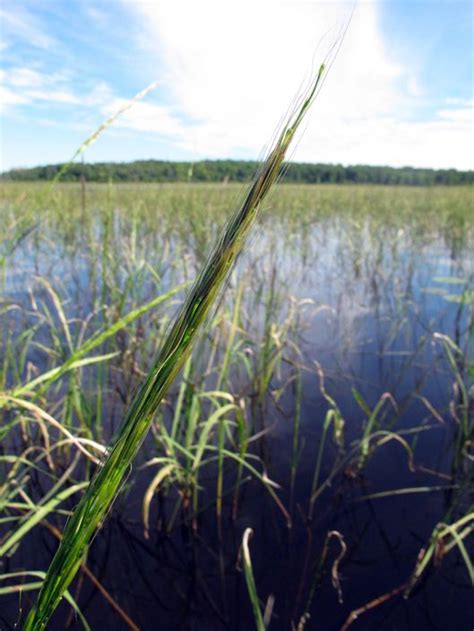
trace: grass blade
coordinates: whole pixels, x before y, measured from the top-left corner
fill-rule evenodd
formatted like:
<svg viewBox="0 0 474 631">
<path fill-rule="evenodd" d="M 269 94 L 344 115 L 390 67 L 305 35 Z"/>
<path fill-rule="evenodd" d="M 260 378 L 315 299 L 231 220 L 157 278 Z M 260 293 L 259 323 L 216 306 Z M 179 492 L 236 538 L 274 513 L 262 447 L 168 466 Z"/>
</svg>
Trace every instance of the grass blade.
<svg viewBox="0 0 474 631">
<path fill-rule="evenodd" d="M 253 533 L 252 528 L 247 528 L 244 532 L 242 540 L 242 553 L 244 572 L 247 588 L 251 602 L 257 631 L 265 631 L 265 627 L 259 601 L 254 578 L 251 559 L 249 549 L 249 540 Z"/>
<path fill-rule="evenodd" d="M 202 271 L 195 281 L 157 355 L 149 372 L 126 414 L 122 425 L 111 446 L 107 457 L 92 479 L 88 488 L 66 526 L 63 538 L 47 572 L 43 587 L 25 623 L 25 631 L 40 631 L 44 629 L 81 564 L 82 558 L 90 541 L 118 493 L 126 473 L 129 469 L 148 431 L 158 406 L 189 355 L 198 331 L 216 300 L 254 222 L 261 204 L 268 192 L 279 176 L 287 150 L 305 114 L 313 101 L 324 72 L 323 64 L 310 90 L 303 97 L 302 105 L 290 118 L 255 178 L 242 204 L 230 219 L 224 229 Z"/>
</svg>

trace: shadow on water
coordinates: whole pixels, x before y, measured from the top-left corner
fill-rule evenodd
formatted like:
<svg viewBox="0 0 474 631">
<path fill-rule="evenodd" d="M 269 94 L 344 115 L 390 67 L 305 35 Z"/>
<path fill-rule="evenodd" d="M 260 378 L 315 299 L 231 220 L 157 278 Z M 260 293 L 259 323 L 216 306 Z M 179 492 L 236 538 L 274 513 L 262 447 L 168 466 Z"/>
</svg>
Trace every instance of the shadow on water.
<svg viewBox="0 0 474 631">
<path fill-rule="evenodd" d="M 243 530 L 252 527 L 251 555 L 258 593 L 269 614 L 270 629 L 340 630 L 354 610 L 353 629 L 471 629 L 474 621 L 472 590 L 464 554 L 447 540 L 438 542 L 432 562 L 404 599 L 402 593 L 438 523 L 453 524 L 473 510 L 472 419 L 474 254 L 473 209 L 469 190 L 308 187 L 281 187 L 258 233 L 248 248 L 180 381 L 164 403 L 133 473 L 86 557 L 88 572 L 81 570 L 71 590 L 92 629 L 250 629 L 254 624 L 240 553 Z M 69 338 L 77 348 L 94 331 L 105 328 L 138 306 L 194 276 L 202 261 L 210 238 L 238 191 L 230 187 L 92 187 L 88 212 L 79 219 L 77 189 L 65 186 L 40 222 L 9 254 L 3 269 L 1 389 L 9 392 L 67 360 Z M 115 354 L 108 360 L 69 372 L 46 391 L 27 395 L 76 434 L 106 445 L 159 343 L 182 292 L 111 336 L 93 354 Z M 44 457 L 24 473 L 19 461 L 47 439 L 24 422 L 0 436 L 3 461 L 1 544 L 21 525 L 29 501 L 37 504 L 71 466 L 65 485 L 88 479 L 94 467 L 69 444 L 55 450 L 53 469 Z M 67 499 L 8 550 L 0 565 L 1 573 L 46 569 L 73 499 Z M 17 629 L 30 604 L 32 592 L 17 590 L 0 595 L 0 628 Z M 226 424 L 204 425 L 216 406 L 217 390 L 240 409 Z M 14 226 L 29 214 L 13 186 L 3 211 L 6 226 Z M 144 501 L 159 468 L 152 459 L 173 455 L 181 465 L 153 489 L 147 510 Z M 66 603 L 61 604 L 50 629 L 83 628 Z M 202 465 L 193 469 L 189 462 L 206 428 L 209 432 Z M 219 436 L 241 461 L 219 450 Z M 11 408 L 4 412 L 4 427 L 16 416 Z M 263 484 L 244 463 L 251 464 L 264 476 Z M 266 480 L 274 481 L 278 502 L 269 492 Z M 463 539 L 467 554 L 472 550 L 472 535 Z"/>
</svg>

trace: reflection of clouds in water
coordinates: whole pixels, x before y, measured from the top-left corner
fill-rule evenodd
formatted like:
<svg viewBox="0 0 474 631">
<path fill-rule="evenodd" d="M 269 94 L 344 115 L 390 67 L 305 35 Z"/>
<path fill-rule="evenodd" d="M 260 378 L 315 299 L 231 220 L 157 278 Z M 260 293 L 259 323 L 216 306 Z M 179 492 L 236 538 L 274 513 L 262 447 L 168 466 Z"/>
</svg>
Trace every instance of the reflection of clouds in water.
<svg viewBox="0 0 474 631">
<path fill-rule="evenodd" d="M 446 213 L 431 213 L 428 201 L 420 207 L 417 190 L 373 189 L 366 188 L 282 187 L 276 208 L 267 210 L 259 232 L 242 258 L 221 303 L 226 317 L 212 322 L 195 355 L 190 394 L 202 376 L 202 363 L 218 367 L 230 332 L 237 287 L 242 292 L 229 389 L 243 398 L 252 454 L 263 454 L 265 475 L 279 484 L 278 495 L 286 501 L 298 386 L 295 375 L 301 375 L 301 415 L 295 504 L 306 508 L 329 400 L 323 396 L 316 361 L 321 365 L 327 393 L 337 402 L 344 420 L 345 446 L 359 438 L 368 415 L 354 399 L 353 386 L 372 409 L 386 392 L 396 397 L 398 409 L 385 400 L 382 427 L 411 428 L 431 418 L 427 402 L 443 413 L 448 407 L 453 378 L 440 358 L 443 349 L 432 342 L 432 332 L 454 333 L 459 306 L 423 291 L 443 275 L 454 279 L 472 274 L 472 230 L 453 244 L 446 238 Z M 99 196 L 107 187 L 90 188 L 86 215 L 73 214 L 80 200 L 76 188 L 67 186 L 34 235 L 28 237 L 6 262 L 7 299 L 15 297 L 40 320 L 49 296 L 34 283 L 33 272 L 47 277 L 60 295 L 76 341 L 76 318 L 88 317 L 96 307 L 98 318 L 88 320 L 84 339 L 103 324 L 102 302 L 109 304 L 105 314 L 113 318 L 196 273 L 217 222 L 228 212 L 236 188 L 172 187 L 115 187 L 116 199 Z M 364 603 L 381 567 L 395 585 L 412 570 L 422 539 L 446 512 L 444 496 L 434 493 L 375 503 L 369 508 L 353 501 L 359 491 L 375 492 L 414 484 L 403 447 L 394 441 L 381 447 L 359 480 L 355 464 L 345 469 L 318 500 L 312 525 L 315 541 L 322 542 L 329 527 L 339 527 L 358 557 L 343 566 L 352 595 Z M 128 605 L 142 628 L 173 627 L 180 604 L 174 601 L 178 586 L 188 598 L 196 557 L 189 555 L 191 537 L 174 512 L 176 528 L 162 539 L 154 529 L 177 498 L 177 488 L 154 504 L 150 534 L 157 538 L 152 550 L 142 544 L 142 524 L 130 535 L 139 520 L 140 502 L 151 478 L 149 469 L 139 469 L 127 500 L 116 505 L 118 520 L 109 519 L 91 551 L 93 566 L 105 564 L 104 576 L 121 576 L 113 592 Z M 266 490 L 245 471 L 236 522 L 225 522 L 224 537 L 235 538 L 237 546 L 224 549 L 233 582 L 241 529 L 251 526 L 256 530 L 254 561 L 262 594 L 287 587 L 289 567 L 283 553 L 278 521 Z M 176 306 L 167 304 L 109 341 L 121 356 L 112 360 L 104 395 L 103 431 L 121 418 L 122 406 L 117 402 L 149 360 L 166 319 Z M 450 423 L 437 421 L 435 431 L 425 432 L 417 444 L 416 461 L 448 473 Z M 271 359 L 283 348 L 285 359 L 271 377 L 263 401 L 256 401 L 266 331 Z M 222 589 L 214 550 L 204 549 L 198 565 L 210 588 Z M 199 514 L 198 532 L 205 545 L 214 544 L 215 505 Z M 292 559 L 302 559 L 309 525 L 297 516 L 292 534 Z M 331 426 L 322 460 L 321 480 L 325 480 L 338 454 Z M 42 565 L 45 553 L 41 545 L 21 547 L 15 561 Z M 214 459 L 199 480 L 203 497 L 215 497 Z M 167 425 L 173 418 L 176 391 L 171 392 L 158 423 Z M 39 347 L 31 350 L 28 359 L 36 372 L 49 361 Z M 95 371 L 87 369 L 82 374 L 85 395 L 96 387 Z M 114 537 L 110 550 L 123 549 L 123 554 L 102 555 L 105 535 Z M 235 469 L 226 462 L 226 490 L 233 491 Z M 155 437 L 149 439 L 141 455 L 156 453 Z M 405 217 L 392 213 L 399 199 L 404 199 Z M 284 330 L 285 319 L 294 307 L 294 328 Z M 465 309 L 457 323 L 463 331 L 469 316 Z M 396 555 L 385 547 L 387 541 L 397 541 Z M 17 325 L 24 326 L 23 314 L 16 308 Z M 334 622 L 334 609 L 319 617 Z M 217 338 L 213 363 L 207 353 Z M 98 615 L 93 605 L 87 613 L 94 622 Z M 147 585 L 140 580 L 143 573 L 154 577 Z M 186 610 L 185 619 L 195 621 L 195 612 Z M 453 193 L 443 191 L 448 208 Z M 34 338 L 41 343 L 46 327 Z M 206 388 L 215 386 L 214 372 Z M 228 599 L 241 615 L 240 604 Z M 12 217 L 25 211 L 20 204 Z M 33 285 L 33 299 L 25 290 Z M 143 344 L 136 356 L 134 344 Z M 157 611 L 161 620 L 150 622 Z M 277 594 L 277 604 L 287 596 Z"/>
</svg>

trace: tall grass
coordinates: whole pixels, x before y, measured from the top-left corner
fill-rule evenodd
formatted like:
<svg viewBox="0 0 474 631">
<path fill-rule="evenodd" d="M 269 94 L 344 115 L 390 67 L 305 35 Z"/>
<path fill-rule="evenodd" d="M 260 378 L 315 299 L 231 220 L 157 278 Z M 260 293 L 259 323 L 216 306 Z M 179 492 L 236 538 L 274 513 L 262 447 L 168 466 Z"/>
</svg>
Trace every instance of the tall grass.
<svg viewBox="0 0 474 631">
<path fill-rule="evenodd" d="M 170 385 L 182 367 L 191 350 L 192 344 L 200 327 L 214 304 L 254 222 L 262 202 L 279 175 L 286 153 L 300 124 L 313 101 L 323 75 L 324 66 L 322 66 L 309 92 L 305 95 L 301 106 L 286 124 L 251 186 L 241 206 L 230 219 L 201 272 L 197 278 L 162 345 L 152 367 L 129 408 L 119 432 L 108 449 L 108 453 L 66 526 L 62 540 L 48 570 L 36 603 L 28 615 L 24 629 L 38 631 L 44 629 L 68 586 L 74 577 L 82 561 L 83 554 L 93 535 L 119 491 L 125 475 L 129 469 L 147 433 L 158 406 Z"/>
<path fill-rule="evenodd" d="M 458 532 L 462 545 L 440 524 L 454 525 L 473 509 L 467 497 L 472 479 L 472 337 L 474 313 L 467 301 L 472 274 L 468 254 L 474 223 L 465 221 L 469 190 L 278 185 L 273 211 L 259 214 L 264 228 L 231 279 L 224 298 L 185 365 L 180 383 L 170 390 L 154 416 L 149 437 L 137 458 L 143 467 L 127 483 L 114 515 L 125 528 L 141 528 L 135 506 L 141 506 L 147 548 L 160 552 L 171 543 L 180 564 L 184 534 L 195 550 L 199 575 L 196 590 L 209 589 L 217 614 L 229 620 L 236 603 L 231 588 L 241 531 L 250 525 L 256 532 L 253 563 L 260 596 L 274 587 L 276 597 L 272 624 L 288 628 L 310 614 L 312 621 L 323 615 L 319 593 L 329 575 L 323 562 L 326 528 L 338 528 L 347 540 L 348 554 L 341 564 L 346 605 L 351 591 L 354 554 L 373 544 L 371 538 L 359 548 L 349 521 L 340 512 L 367 511 L 368 505 L 411 506 L 410 497 L 421 508 L 446 503 L 442 512 L 427 511 L 421 527 L 414 526 L 422 541 L 439 521 L 441 536 L 430 541 L 407 608 L 418 607 L 423 594 L 430 595 L 433 574 L 447 571 L 470 552 L 472 522 L 462 522 Z M 2 615 L 12 622 L 18 618 L 14 595 L 25 589 L 21 609 L 42 581 L 29 571 L 43 568 L 42 534 L 65 522 L 102 457 L 112 429 L 124 412 L 169 329 L 169 315 L 182 298 L 182 285 L 204 263 L 206 244 L 236 196 L 236 185 L 130 185 L 88 186 L 86 213 L 81 212 L 78 186 L 59 186 L 38 229 L 28 234 L 7 257 L 6 296 L 1 298 L 0 403 L 0 527 Z M 2 190 L 2 217 L 10 235 L 36 207 L 40 185 L 7 184 Z M 85 607 L 89 567 L 106 569 L 102 549 L 114 527 L 112 521 L 81 566 L 73 600 Z M 133 606 L 127 590 L 141 590 L 132 574 L 126 574 L 114 593 L 137 623 L 146 627 L 145 610 Z M 294 529 L 288 534 L 274 508 L 287 499 Z M 375 581 L 385 556 L 380 553 L 364 571 L 368 583 Z M 280 536 L 284 557 L 270 561 L 264 551 Z M 397 479 L 383 477 L 384 466 L 397 457 Z M 121 565 L 134 543 L 123 533 L 127 544 L 112 563 Z M 192 570 L 189 566 L 177 579 L 176 592 L 182 592 Z M 158 580 L 166 584 L 173 571 L 161 562 Z M 359 307 L 376 320 L 369 330 L 359 327 L 366 317 Z M 377 358 L 367 355 L 367 340 L 377 341 Z M 429 260 L 434 242 L 447 254 Z M 459 580 L 470 577 L 472 564 L 463 563 Z M 397 534 L 403 548 L 407 530 L 404 519 Z M 453 268 L 440 271 L 452 248 Z M 203 558 L 203 545 L 213 549 L 213 562 Z M 325 385 L 318 376 L 314 359 L 324 367 Z M 300 557 L 307 536 L 308 545 L 302 574 Z M 281 594 L 287 576 L 300 577 Z M 448 562 L 434 573 L 448 545 Z M 455 345 L 433 333 L 434 329 L 450 335 Z M 415 565 L 415 554 L 404 570 L 407 578 Z M 93 621 L 97 610 L 94 605 L 83 612 Z M 361 608 L 370 612 L 385 596 Z M 367 374 L 377 361 L 384 372 Z M 417 338 L 415 321 L 423 324 L 423 335 Z M 106 583 L 115 578 L 107 572 L 99 574 Z M 299 593 L 294 605 L 294 583 Z"/>
</svg>

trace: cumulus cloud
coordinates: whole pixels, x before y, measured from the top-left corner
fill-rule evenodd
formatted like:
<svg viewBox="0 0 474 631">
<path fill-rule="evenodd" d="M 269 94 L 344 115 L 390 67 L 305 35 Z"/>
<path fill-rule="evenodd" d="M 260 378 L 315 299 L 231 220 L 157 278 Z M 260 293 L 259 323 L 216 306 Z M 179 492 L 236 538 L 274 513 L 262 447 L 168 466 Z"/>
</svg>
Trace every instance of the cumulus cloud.
<svg viewBox="0 0 474 631">
<path fill-rule="evenodd" d="M 198 157 L 257 156 L 262 146 L 273 134 L 292 97 L 314 71 L 347 21 L 352 5 L 336 1 L 239 0 L 204 0 L 194 3 L 183 0 L 158 0 L 152 3 L 124 0 L 140 25 L 140 45 L 148 49 L 168 90 L 169 98 L 175 110 L 186 122 L 176 129 L 178 144 Z M 468 168 L 471 162 L 464 135 L 472 132 L 472 119 L 466 114 L 470 109 L 453 103 L 427 120 L 419 122 L 414 115 L 422 89 L 411 68 L 403 66 L 386 47 L 378 19 L 379 5 L 375 2 L 358 3 L 341 49 L 313 111 L 311 123 L 293 155 L 296 160 L 384 164 Z"/>
<path fill-rule="evenodd" d="M 151 132 L 161 135 L 171 137 L 176 141 L 181 140 L 187 133 L 180 120 L 171 113 L 170 109 L 164 106 L 152 104 L 144 102 L 133 103 L 133 107 L 124 112 L 115 122 L 115 126 L 145 132 Z M 107 117 L 124 108 L 130 101 L 122 98 L 115 98 L 102 107 L 101 112 Z"/>
<path fill-rule="evenodd" d="M 121 116 L 114 125 L 131 130 L 138 138 L 154 136 L 164 140 L 169 155 L 203 158 L 258 158 L 265 144 L 272 138 L 293 98 L 310 80 L 345 26 L 355 4 L 336 0 L 138 0 L 121 0 L 130 19 L 127 45 L 131 58 L 140 57 L 139 79 L 144 84 L 158 78 L 162 86 Z M 420 64 L 404 64 L 397 58 L 380 26 L 380 1 L 359 2 L 340 50 L 292 157 L 298 161 L 403 165 L 464 169 L 473 167 L 470 148 L 473 137 L 473 100 L 445 94 L 433 103 L 423 91 L 423 78 L 415 70 Z M 116 112 L 134 95 L 126 87 L 138 81 L 111 75 L 107 82 L 49 62 L 50 48 L 68 50 L 65 41 L 59 41 L 46 29 L 41 17 L 14 5 L 0 13 L 8 52 L 8 66 L 0 74 L 0 96 L 3 113 L 14 113 L 50 125 L 72 126 L 79 123 L 87 129 Z M 104 45 L 109 39 L 111 14 L 85 3 L 85 14 L 104 31 Z M 35 49 L 28 62 L 9 45 L 14 41 Z"/>
</svg>

